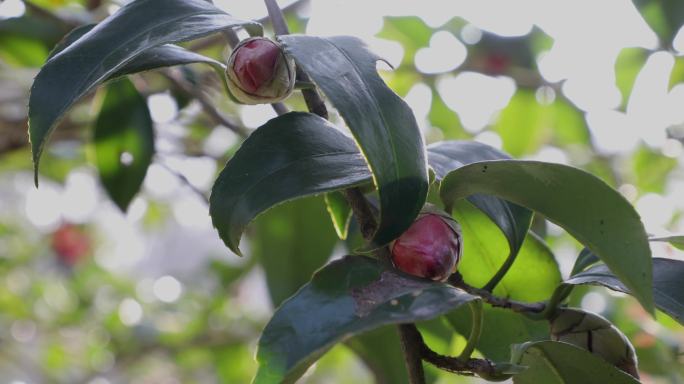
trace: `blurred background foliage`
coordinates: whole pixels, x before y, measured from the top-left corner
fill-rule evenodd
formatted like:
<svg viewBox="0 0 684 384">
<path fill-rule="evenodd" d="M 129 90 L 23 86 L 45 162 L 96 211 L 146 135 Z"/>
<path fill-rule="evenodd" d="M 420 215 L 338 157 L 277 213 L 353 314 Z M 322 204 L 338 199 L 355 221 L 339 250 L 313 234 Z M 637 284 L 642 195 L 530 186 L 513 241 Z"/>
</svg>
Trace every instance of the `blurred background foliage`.
<svg viewBox="0 0 684 384">
<path fill-rule="evenodd" d="M 235 124 L 252 130 L 276 115 L 268 106 L 236 106 L 223 94 L 215 74 L 200 64 L 132 76 L 133 85 L 145 96 L 155 128 L 155 154 L 141 189 L 124 214 L 107 196 L 97 174 L 93 132 L 99 115 L 93 102 L 102 92 L 86 97 L 61 124 L 43 157 L 41 189 L 34 189 L 26 129 L 26 107 L 31 81 L 55 44 L 73 27 L 101 20 L 121 7 L 123 0 L 5 0 L 0 3 L 0 383 L 248 383 L 255 371 L 254 353 L 257 337 L 275 307 L 292 294 L 326 261 L 354 249 L 360 238 L 353 222 L 348 240 L 338 241 L 321 196 L 283 204 L 258 218 L 243 239 L 245 258 L 231 254 L 212 229 L 205 200 L 217 174 L 242 140 L 225 124 Z M 379 65 L 386 82 L 410 104 L 429 143 L 445 139 L 475 139 L 509 152 L 513 157 L 571 164 L 594 173 L 621 192 L 639 211 L 650 234 L 684 233 L 684 7 L 679 0 L 541 1 L 382 1 L 302 0 L 282 2 L 292 32 L 326 35 L 351 34 L 362 38 L 395 68 Z M 608 317 L 631 338 L 637 349 L 644 383 L 684 383 L 684 328 L 660 312 L 656 321 L 645 314 L 634 300 L 602 289 L 579 287 L 570 302 Z M 327 353 L 300 381 L 307 383 L 405 383 L 402 359 L 393 328 L 386 328 L 353 339 Z M 553 261 L 548 270 L 526 260 L 557 260 L 561 275 L 566 278 L 580 249 L 577 242 L 555 226 L 537 217 L 532 229 L 551 246 L 528 244 L 504 287 L 521 299 L 543 300 L 553 287 L 536 286 L 524 277 L 557 273 Z M 505 332 L 522 341 L 544 337 L 524 318 L 488 308 L 481 349 L 497 344 L 496 332 Z M 503 258 L 491 244 L 505 244 L 486 217 L 464 229 L 488 240 L 490 246 L 467 250 L 463 268 L 484 282 L 488 279 L 478 267 L 479 258 Z M 429 344 L 440 353 L 455 353 L 463 346 L 464 338 L 452 332 L 443 318 L 419 324 Z M 261 1 L 225 0 L 214 3 L 239 17 L 261 19 L 267 14 Z M 221 36 L 211 36 L 183 46 L 221 60 L 227 50 Z M 684 259 L 684 252 L 664 243 L 652 243 L 654 256 Z M 478 382 L 429 369 L 429 381 L 442 383 Z M 304 109 L 300 95 L 287 100 L 292 109 Z M 462 312 L 448 318 L 457 330 Z M 213 103 L 217 109 L 206 108 L 198 99 Z"/>
</svg>

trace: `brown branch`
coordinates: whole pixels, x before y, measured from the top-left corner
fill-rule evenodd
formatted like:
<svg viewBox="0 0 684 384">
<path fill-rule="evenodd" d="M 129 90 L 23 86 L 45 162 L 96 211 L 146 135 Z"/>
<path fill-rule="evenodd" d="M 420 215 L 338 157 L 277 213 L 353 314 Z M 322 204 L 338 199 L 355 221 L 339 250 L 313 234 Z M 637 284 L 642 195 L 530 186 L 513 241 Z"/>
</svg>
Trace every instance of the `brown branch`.
<svg viewBox="0 0 684 384">
<path fill-rule="evenodd" d="M 435 352 L 425 343 L 423 338 L 416 326 L 412 324 L 406 324 L 401 326 L 404 331 L 406 336 L 410 339 L 410 343 L 416 345 L 422 359 L 438 368 L 454 373 L 471 376 L 474 374 L 484 377 L 494 377 L 497 373 L 494 365 L 490 360 L 473 358 L 461 359 L 454 357 L 442 355 Z"/>
<path fill-rule="evenodd" d="M 466 283 L 463 279 L 460 273 L 456 272 L 448 278 L 448 283 L 469 293 L 480 297 L 487 303 L 495 307 L 509 309 L 515 312 L 522 313 L 542 313 L 547 305 L 541 302 L 531 303 L 527 303 L 496 296 L 487 290 L 473 287 Z"/>
<path fill-rule="evenodd" d="M 358 222 L 362 236 L 366 239 L 370 239 L 375 231 L 377 226 L 377 223 L 372 211 L 371 207 L 367 200 L 359 188 L 350 188 L 343 191 L 343 193 L 352 210 Z"/>
<path fill-rule="evenodd" d="M 186 186 L 194 193 L 209 207 L 209 198 L 202 191 L 197 188 L 188 180 L 186 176 L 181 173 L 181 172 L 174 169 L 162 161 L 155 162 L 177 178 L 178 178 L 180 182 Z"/>
<path fill-rule="evenodd" d="M 397 326 L 400 334 L 401 344 L 409 377 L 409 382 L 412 384 L 424 384 L 426 383 L 423 365 L 422 366 L 423 352 L 420 345 L 425 346 L 421 335 L 414 324 L 401 324 Z"/>
</svg>

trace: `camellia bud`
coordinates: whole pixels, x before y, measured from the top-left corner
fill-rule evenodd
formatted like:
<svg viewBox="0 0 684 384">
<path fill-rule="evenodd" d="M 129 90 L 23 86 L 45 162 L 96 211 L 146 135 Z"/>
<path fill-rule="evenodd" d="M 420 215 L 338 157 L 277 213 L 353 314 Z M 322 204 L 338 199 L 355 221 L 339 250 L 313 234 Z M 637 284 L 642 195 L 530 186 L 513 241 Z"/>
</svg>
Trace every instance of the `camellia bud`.
<svg viewBox="0 0 684 384">
<path fill-rule="evenodd" d="M 558 309 L 556 316 L 551 321 L 551 338 L 556 341 L 566 342 L 587 350 L 601 357 L 618 368 L 638 379 L 637 358 L 633 347 L 625 335 L 604 317 L 578 309 L 568 308 Z"/>
<path fill-rule="evenodd" d="M 405 232 L 390 245 L 393 263 L 399 269 L 409 274 L 434 280 L 445 280 L 455 269 L 460 259 L 462 250 L 460 226 L 446 213 L 432 209 L 423 211 L 406 232 Z"/>
<path fill-rule="evenodd" d="M 253 37 L 239 43 L 232 52 L 229 58 L 226 72 L 230 93 L 240 102 L 246 104 L 258 104 L 278 102 L 288 97 L 293 90 L 295 83 L 295 68 L 294 61 L 285 54 L 282 48 L 278 43 L 263 37 Z"/>
</svg>

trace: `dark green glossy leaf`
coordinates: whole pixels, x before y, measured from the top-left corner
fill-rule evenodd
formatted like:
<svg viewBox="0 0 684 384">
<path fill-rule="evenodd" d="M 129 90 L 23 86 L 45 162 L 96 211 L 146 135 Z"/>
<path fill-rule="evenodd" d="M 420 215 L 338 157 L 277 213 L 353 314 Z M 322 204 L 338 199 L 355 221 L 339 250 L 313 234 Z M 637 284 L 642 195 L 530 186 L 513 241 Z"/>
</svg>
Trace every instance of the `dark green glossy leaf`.
<svg viewBox="0 0 684 384">
<path fill-rule="evenodd" d="M 587 248 L 583 248 L 576 260 L 572 270 L 569 276 L 573 276 L 583 271 L 590 266 L 600 261 L 600 259 Z"/>
<path fill-rule="evenodd" d="M 116 73 L 131 60 L 140 54 L 152 48 L 165 44 L 195 39 L 223 29 L 242 26 L 260 31 L 260 27 L 257 23 L 238 20 L 220 10 L 205 0 L 138 0 L 127 4 L 47 62 L 37 76 L 32 87 L 29 102 L 29 128 L 34 162 L 37 174 L 39 159 L 46 140 L 56 124 L 70 106 L 86 93 Z"/>
<path fill-rule="evenodd" d="M 531 341 L 537 341 L 549 339 L 549 330 L 548 323 L 541 321 L 534 321 L 522 315 L 506 309 L 496 308 L 486 305 L 484 309 L 482 332 L 477 347 L 484 357 L 494 361 L 506 361 L 510 360 L 511 345 Z M 472 326 L 471 314 L 466 311 L 455 311 L 446 315 L 447 320 L 456 331 L 467 338 Z"/>
<path fill-rule="evenodd" d="M 383 325 L 411 322 L 437 317 L 477 298 L 445 284 L 410 277 L 399 273 L 395 269 L 382 266 L 379 261 L 362 256 L 348 256 L 330 264 L 317 272 L 310 283 L 306 285 L 280 307 L 266 327 L 259 341 L 257 353 L 259 368 L 254 383 L 260 384 L 275 383 L 292 383 L 303 374 L 307 367 L 335 344 L 351 336 L 378 328 Z"/>
<path fill-rule="evenodd" d="M 515 363 L 529 367 L 525 371 L 513 377 L 513 382 L 517 384 L 587 384 L 591 383 L 630 384 L 637 384 L 637 380 L 600 358 L 587 351 L 566 343 L 549 341 L 543 341 L 518 345 L 515 352 L 517 354 Z"/>
<path fill-rule="evenodd" d="M 225 243 L 230 249 L 239 254 L 239 241 L 244 228 L 254 217 L 275 205 L 292 199 L 362 184 L 368 181 L 367 165 L 352 141 L 324 119 L 312 114 L 293 112 L 274 118 L 253 132 L 221 172 L 212 190 L 210 201 L 210 213 L 213 223 Z"/>
<path fill-rule="evenodd" d="M 224 64 L 210 58 L 185 49 L 175 45 L 168 44 L 151 48 L 141 53 L 128 62 L 118 70 L 110 75 L 107 80 L 112 79 L 126 75 L 164 67 L 197 63 L 203 63 L 211 65 L 215 70 L 223 76 L 222 71 L 226 68 Z M 62 51 L 72 44 L 96 26 L 96 24 L 89 24 L 74 29 L 61 40 L 53 49 L 50 53 L 48 60 Z"/>
<path fill-rule="evenodd" d="M 684 250 L 684 235 L 671 235 L 673 236 L 653 237 L 649 238 L 649 241 L 663 242 L 667 242 L 669 243 L 676 248 L 683 250 Z"/>
<path fill-rule="evenodd" d="M 322 197 L 309 197 L 285 203 L 270 210 L 255 220 L 254 225 L 254 232 L 250 239 L 252 257 L 256 257 L 264 270 L 269 291 L 274 306 L 278 306 L 284 300 L 296 292 L 299 288 L 310 280 L 313 273 L 327 262 L 338 240 L 328 218 Z"/>
<path fill-rule="evenodd" d="M 473 286 L 480 287 L 487 283 L 504 262 L 509 254 L 508 245 L 504 236 L 490 218 L 465 200 L 460 200 L 454 208 L 453 214 L 461 226 L 463 237 L 463 256 L 459 267 L 459 271 L 466 282 Z M 547 300 L 561 281 L 561 277 L 557 263 L 550 249 L 535 235 L 531 233 L 525 238 L 515 262 L 494 290 L 495 295 L 528 302 Z"/>
<path fill-rule="evenodd" d="M 129 80 L 124 79 L 111 83 L 107 88 L 102 105 L 94 127 L 94 144 L 96 164 L 101 181 L 110 197 L 122 211 L 126 211 L 127 207 L 140 188 L 154 153 L 154 132 L 153 123 L 144 97 L 140 94 Z"/>
<path fill-rule="evenodd" d="M 339 239 L 346 240 L 352 215 L 352 211 L 344 196 L 341 192 L 331 192 L 326 194 L 325 195 L 325 203 L 334 227 Z"/>
<path fill-rule="evenodd" d="M 376 71 L 377 56 L 370 52 L 361 40 L 351 37 L 320 38 L 310 36 L 291 35 L 278 37 L 285 46 L 286 51 L 293 56 L 300 67 L 309 74 L 341 114 L 354 136 L 370 167 L 380 199 L 380 217 L 378 229 L 372 238 L 375 245 L 387 244 L 406 230 L 412 223 L 424 204 L 428 189 L 428 177 L 425 150 L 421 134 L 411 110 L 405 102 L 386 86 Z"/>
<path fill-rule="evenodd" d="M 652 275 L 651 254 L 645 231 L 639 216 L 626 199 L 598 178 L 581 170 L 564 165 L 530 161 L 500 160 L 475 163 L 452 172 L 442 180 L 440 195 L 446 206 L 451 209 L 456 201 L 476 193 L 492 194 L 538 212 L 565 229 L 608 265 L 611 269 L 630 289 L 647 311 L 653 313 Z"/>
<path fill-rule="evenodd" d="M 508 155 L 488 145 L 472 141 L 446 141 L 433 144 L 428 147 L 428 158 L 429 164 L 434 171 L 437 179 L 442 180 L 449 173 L 468 164 L 485 160 L 511 159 Z M 468 197 L 468 201 L 487 214 L 492 221 L 499 227 L 506 237 L 509 245 L 510 257 L 515 258 L 520 248 L 530 226 L 533 212 L 520 206 L 492 196 L 477 194 Z"/>
<path fill-rule="evenodd" d="M 658 309 L 669 315 L 679 322 L 684 324 L 684 261 L 661 258 L 653 258 L 653 289 L 655 304 Z M 631 291 L 610 271 L 606 265 L 600 264 L 573 276 L 569 279 L 564 281 L 563 285 L 574 285 L 585 284 L 600 285 L 616 291 L 631 294 Z"/>
<path fill-rule="evenodd" d="M 356 353 L 366 364 L 373 373 L 376 384 L 408 384 L 408 375 L 406 371 L 405 365 L 398 333 L 396 326 L 386 326 L 355 336 L 347 341 L 346 345 Z"/>
</svg>

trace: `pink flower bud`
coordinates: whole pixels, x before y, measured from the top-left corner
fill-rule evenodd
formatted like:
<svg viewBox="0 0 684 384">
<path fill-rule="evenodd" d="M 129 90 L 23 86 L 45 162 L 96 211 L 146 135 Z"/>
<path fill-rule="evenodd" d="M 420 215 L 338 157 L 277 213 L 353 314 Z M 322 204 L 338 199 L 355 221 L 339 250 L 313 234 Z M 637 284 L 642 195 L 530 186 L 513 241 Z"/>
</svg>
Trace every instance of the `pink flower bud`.
<svg viewBox="0 0 684 384">
<path fill-rule="evenodd" d="M 230 93 L 240 102 L 246 104 L 257 104 L 277 102 L 287 98 L 293 90 L 295 82 L 295 70 L 293 60 L 285 55 L 280 45 L 272 40 L 260 37 L 243 40 L 232 52 L 228 62 L 226 72 Z"/>
<path fill-rule="evenodd" d="M 460 228 L 456 222 L 445 213 L 426 212 L 420 215 L 416 221 L 397 239 L 391 244 L 392 259 L 395 266 L 399 269 L 409 274 L 434 280 L 444 280 L 454 271 L 460 259 L 462 249 Z"/>
</svg>

